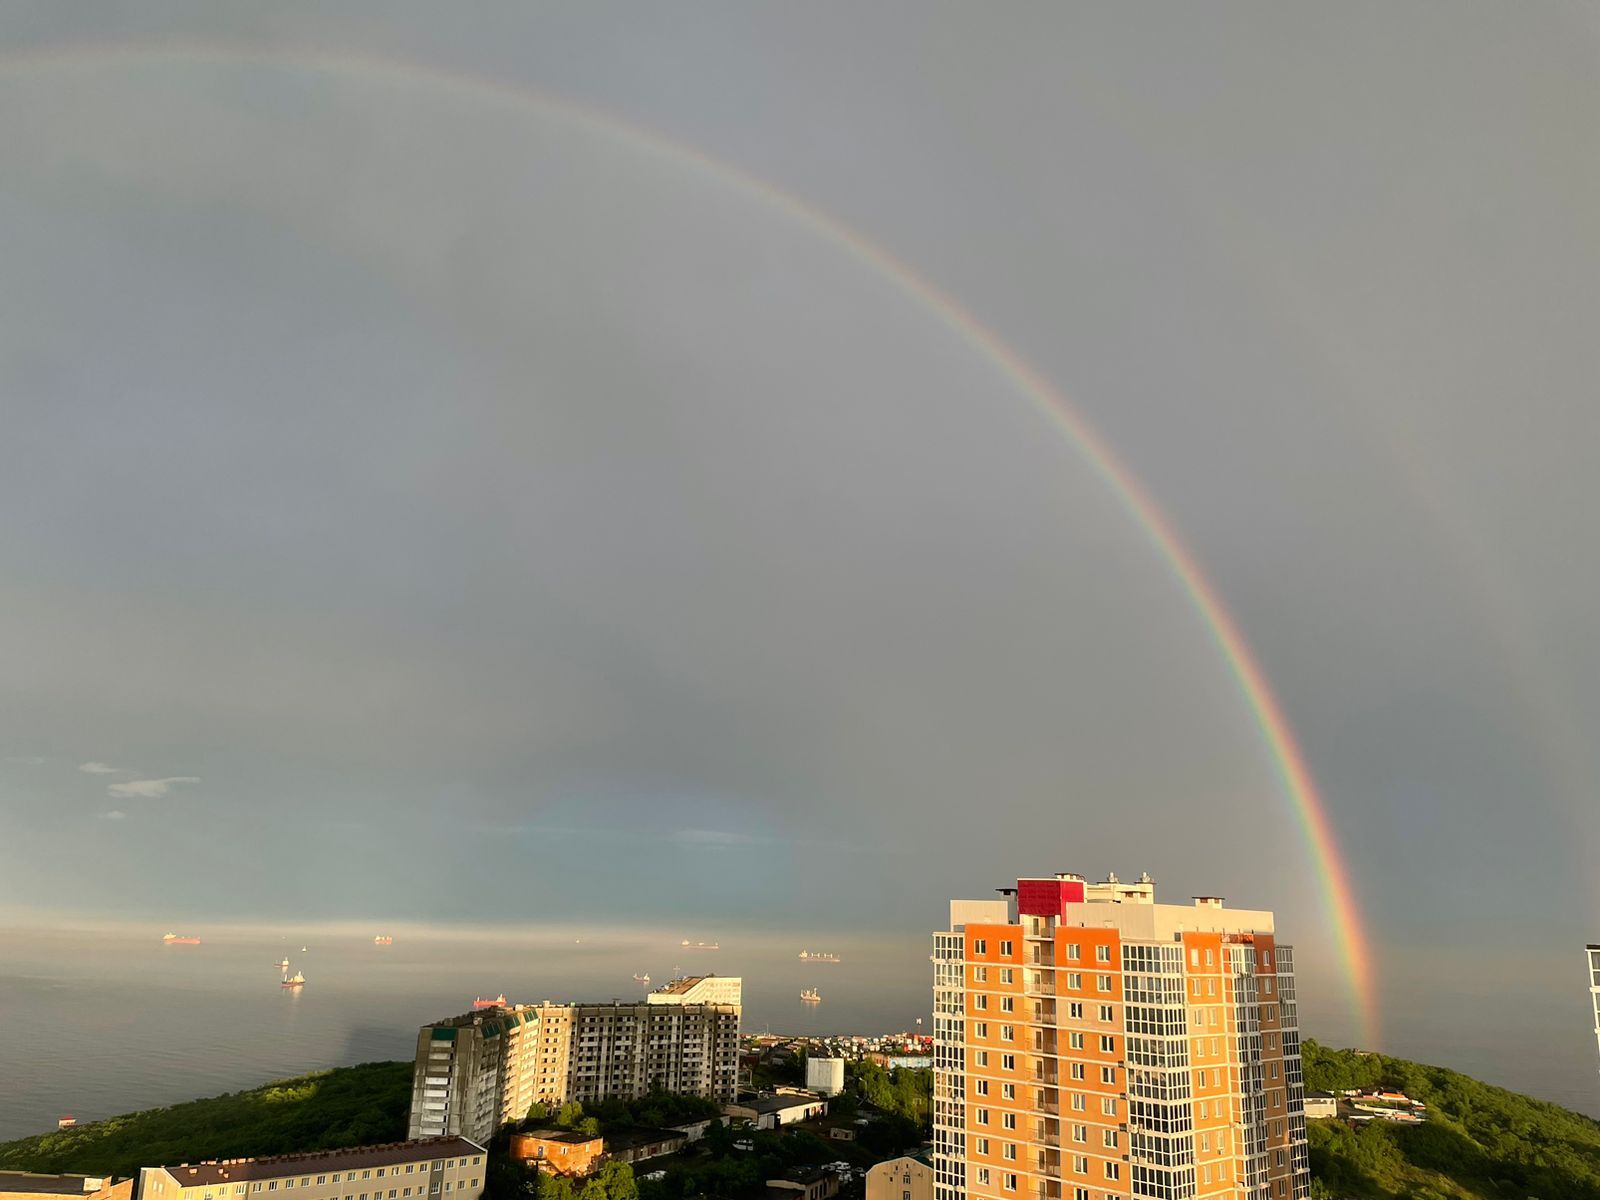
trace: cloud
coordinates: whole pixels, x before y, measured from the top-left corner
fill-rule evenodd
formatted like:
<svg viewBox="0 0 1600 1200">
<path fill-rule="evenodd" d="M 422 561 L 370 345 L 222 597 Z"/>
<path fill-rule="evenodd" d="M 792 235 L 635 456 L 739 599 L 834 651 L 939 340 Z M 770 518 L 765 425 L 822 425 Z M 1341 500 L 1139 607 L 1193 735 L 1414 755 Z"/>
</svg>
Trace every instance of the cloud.
<svg viewBox="0 0 1600 1200">
<path fill-rule="evenodd" d="M 128 773 L 128 769 L 116 767 L 102 762 L 91 761 L 80 764 L 78 768 L 81 772 L 93 775 L 110 775 Z"/>
<path fill-rule="evenodd" d="M 99 814 L 100 818 L 105 820 L 118 821 L 126 819 L 126 813 L 120 810 L 110 810 Z"/>
<path fill-rule="evenodd" d="M 731 831 L 708 829 L 683 829 L 670 834 L 670 840 L 680 845 L 708 849 L 727 849 L 757 844 L 761 839 Z"/>
<path fill-rule="evenodd" d="M 111 784 L 108 788 L 108 795 L 114 798 L 157 798 L 167 796 L 174 785 L 200 783 L 199 777 L 167 777 L 159 779 L 133 780 Z"/>
</svg>

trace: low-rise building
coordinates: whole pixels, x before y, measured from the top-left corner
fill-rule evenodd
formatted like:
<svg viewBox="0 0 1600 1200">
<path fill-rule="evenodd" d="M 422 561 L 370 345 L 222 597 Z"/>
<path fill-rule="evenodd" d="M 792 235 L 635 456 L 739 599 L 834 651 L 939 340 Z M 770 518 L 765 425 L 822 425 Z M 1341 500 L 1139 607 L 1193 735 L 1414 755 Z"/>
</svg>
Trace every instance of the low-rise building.
<svg viewBox="0 0 1600 1200">
<path fill-rule="evenodd" d="M 142 1168 L 137 1189 L 140 1200 L 265 1200 L 265 1193 L 295 1189 L 298 1200 L 449 1200 L 476 1200 L 482 1194 L 485 1175 L 486 1148 L 466 1138 L 448 1137 L 267 1158 L 237 1158 L 190 1164 Z"/>
<path fill-rule="evenodd" d="M 1306 1092 L 1304 1099 L 1305 1116 L 1309 1119 L 1337 1117 L 1338 1113 L 1338 1097 L 1334 1092 L 1320 1091 Z"/>
<path fill-rule="evenodd" d="M 780 1178 L 767 1180 L 767 1193 L 771 1200 L 825 1200 L 838 1194 L 841 1184 L 840 1174 L 825 1167 L 805 1167 L 792 1170 Z"/>
<path fill-rule="evenodd" d="M 681 1130 L 634 1127 L 608 1133 L 605 1139 L 606 1157 L 630 1164 L 675 1153 L 689 1145 L 689 1136 Z"/>
<path fill-rule="evenodd" d="M 877 1163 L 868 1170 L 866 1178 L 865 1200 L 932 1200 L 934 1175 L 931 1166 L 917 1158 L 906 1156 Z"/>
<path fill-rule="evenodd" d="M 828 1110 L 828 1101 L 814 1093 L 791 1089 L 779 1089 L 775 1094 L 740 1100 L 725 1106 L 724 1111 L 729 1117 L 751 1121 L 758 1129 L 767 1130 L 824 1116 Z"/>
<path fill-rule="evenodd" d="M 535 1166 L 549 1174 L 580 1178 L 589 1173 L 606 1148 L 601 1136 L 556 1129 L 540 1129 L 512 1134 L 510 1141 L 510 1155 L 516 1161 Z"/>
<path fill-rule="evenodd" d="M 71 1174 L 40 1174 L 28 1172 L 0 1172 L 0 1200 L 131 1200 L 134 1181 L 130 1178 L 117 1183 L 110 1177 Z"/>
</svg>

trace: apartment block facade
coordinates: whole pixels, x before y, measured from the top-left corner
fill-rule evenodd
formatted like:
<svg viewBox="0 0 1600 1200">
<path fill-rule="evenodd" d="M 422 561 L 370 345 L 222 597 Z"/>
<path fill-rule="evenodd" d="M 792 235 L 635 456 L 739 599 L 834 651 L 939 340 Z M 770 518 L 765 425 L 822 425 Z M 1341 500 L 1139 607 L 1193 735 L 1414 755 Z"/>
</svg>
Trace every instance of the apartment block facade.
<svg viewBox="0 0 1600 1200">
<path fill-rule="evenodd" d="M 409 1127 L 410 1137 L 463 1136 L 485 1141 L 504 1123 L 523 1119 L 534 1103 L 595 1102 L 613 1098 L 637 1098 L 655 1090 L 697 1095 L 728 1103 L 737 1095 L 738 1035 L 742 981 L 729 977 L 698 977 L 669 984 L 671 999 L 640 1003 L 518 1005 L 473 1012 L 422 1027 L 418 1036 Z M 696 997 L 712 991 L 732 1002 L 702 1003 Z M 698 988 L 709 978 L 716 978 L 715 988 Z"/>
<path fill-rule="evenodd" d="M 1600 944 L 1589 944 L 1586 948 L 1591 1005 L 1594 1018 L 1594 1030 L 1598 1045 L 1600 1045 Z"/>
<path fill-rule="evenodd" d="M 306 1200 L 458 1200 L 478 1200 L 483 1191 L 487 1156 L 484 1146 L 464 1138 L 450 1137 L 263 1158 L 241 1158 L 141 1169 L 137 1195 L 146 1200 L 265 1200 L 265 1193 L 293 1190 Z"/>
<path fill-rule="evenodd" d="M 1156 904 L 1148 876 L 1132 884 L 1063 874 L 1019 881 L 1004 900 L 952 901 L 949 929 L 934 934 L 934 1200 L 1300 1200 L 1310 1192 L 1292 947 L 1277 943 L 1270 911 L 1228 909 L 1219 897 L 1198 897 L 1192 906 Z"/>
</svg>

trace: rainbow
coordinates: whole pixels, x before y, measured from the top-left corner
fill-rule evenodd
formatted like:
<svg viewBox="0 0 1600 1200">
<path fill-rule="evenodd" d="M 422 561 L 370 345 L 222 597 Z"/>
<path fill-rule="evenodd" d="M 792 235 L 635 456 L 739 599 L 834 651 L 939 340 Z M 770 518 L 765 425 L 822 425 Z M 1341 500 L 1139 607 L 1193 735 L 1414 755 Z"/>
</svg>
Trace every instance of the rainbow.
<svg viewBox="0 0 1600 1200">
<path fill-rule="evenodd" d="M 633 148 L 666 155 L 748 195 L 842 249 L 895 286 L 988 363 L 1038 410 L 1117 499 L 1160 556 L 1209 632 L 1216 649 L 1249 708 L 1284 795 L 1302 831 L 1343 967 L 1356 1022 L 1366 1045 L 1377 1043 L 1378 1027 L 1372 954 L 1326 806 L 1287 718 L 1259 662 L 1216 589 L 1147 488 L 1059 390 L 996 333 L 945 292 L 876 242 L 819 208 L 767 181 L 669 136 L 609 113 L 523 85 L 443 70 L 420 62 L 292 49 L 268 52 L 207 42 L 172 41 L 157 43 L 65 43 L 0 57 L 0 71 L 108 59 L 218 62 L 345 75 L 362 73 L 478 93 L 556 113 Z"/>
</svg>

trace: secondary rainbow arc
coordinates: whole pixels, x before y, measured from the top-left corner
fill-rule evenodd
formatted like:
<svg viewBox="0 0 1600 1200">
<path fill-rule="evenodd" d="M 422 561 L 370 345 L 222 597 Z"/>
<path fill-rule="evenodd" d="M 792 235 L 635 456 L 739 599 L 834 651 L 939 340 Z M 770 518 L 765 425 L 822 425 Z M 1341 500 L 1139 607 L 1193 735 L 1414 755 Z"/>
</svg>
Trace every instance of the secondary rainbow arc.
<svg viewBox="0 0 1600 1200">
<path fill-rule="evenodd" d="M 1342 964 L 1358 1026 L 1367 1045 L 1377 1042 L 1378 1026 L 1371 951 L 1327 809 L 1285 713 L 1260 664 L 1218 592 L 1147 488 L 1058 388 L 969 310 L 888 250 L 824 210 L 735 165 L 713 157 L 694 146 L 611 113 L 524 85 L 407 60 L 286 48 L 269 52 L 209 42 L 79 43 L 42 47 L 0 58 L 0 70 L 94 59 L 177 59 L 211 64 L 233 62 L 279 69 L 351 74 L 361 72 L 483 93 L 565 116 L 635 147 L 695 165 L 708 176 L 751 195 L 845 250 L 894 284 L 986 360 L 1054 426 L 1111 491 L 1162 558 L 1210 634 L 1219 655 L 1250 710 L 1281 787 L 1303 833 Z"/>
</svg>

